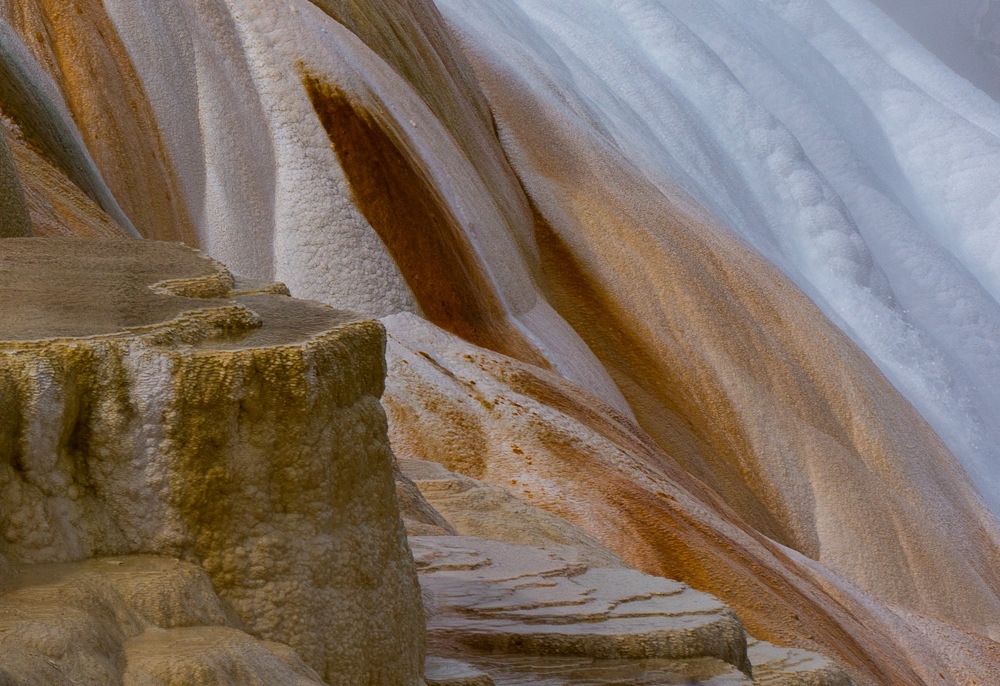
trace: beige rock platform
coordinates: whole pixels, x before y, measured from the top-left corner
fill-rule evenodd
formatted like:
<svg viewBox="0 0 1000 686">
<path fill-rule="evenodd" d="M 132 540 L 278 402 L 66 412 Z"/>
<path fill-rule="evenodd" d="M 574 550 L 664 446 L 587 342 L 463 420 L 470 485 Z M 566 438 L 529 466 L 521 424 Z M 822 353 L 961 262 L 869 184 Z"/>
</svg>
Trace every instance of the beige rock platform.
<svg viewBox="0 0 1000 686">
<path fill-rule="evenodd" d="M 772 686 L 849 686 L 852 682 L 840 668 L 818 654 L 771 645 L 747 638 L 738 619 L 722 602 L 682 584 L 623 568 L 590 568 L 572 555 L 572 548 L 560 548 L 560 553 L 473 537 L 417 537 L 410 538 L 418 566 L 428 612 L 428 634 L 433 652 L 457 656 L 468 663 L 437 659 L 429 660 L 425 678 L 430 685 L 453 686 L 523 685 L 568 686 L 699 684 L 706 686 L 765 684 Z"/>
<path fill-rule="evenodd" d="M 385 373 L 383 327 L 321 305 L 290 299 L 280 286 L 237 282 L 225 268 L 198 252 L 175 244 L 140 241 L 24 238 L 0 241 L 0 478 L 0 556 L 16 567 L 143 553 L 175 556 L 203 567 L 226 611 L 253 636 L 290 645 L 328 684 L 416 684 L 422 669 L 424 632 L 417 579 L 396 504 L 384 413 L 379 403 Z M 141 650 L 143 669 L 163 683 L 257 683 L 240 677 L 217 680 L 193 676 L 207 664 L 238 664 L 249 652 L 264 653 L 231 634 L 228 622 L 207 636 L 169 625 L 171 636 L 111 628 L 112 642 L 86 628 L 116 613 L 89 605 L 75 630 L 94 637 L 94 650 L 108 662 L 106 683 L 123 683 L 122 650 Z M 168 645 L 203 645 L 205 652 L 185 650 L 190 668 L 163 656 Z M 0 662 L 7 671 L 15 653 L 6 652 Z"/>
</svg>

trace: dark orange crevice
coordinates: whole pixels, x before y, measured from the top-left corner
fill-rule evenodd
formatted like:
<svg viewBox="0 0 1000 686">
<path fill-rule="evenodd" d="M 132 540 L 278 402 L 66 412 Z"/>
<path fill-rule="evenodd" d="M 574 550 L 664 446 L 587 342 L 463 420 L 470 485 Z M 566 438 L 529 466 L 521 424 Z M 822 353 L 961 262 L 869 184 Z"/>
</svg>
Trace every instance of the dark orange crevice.
<svg viewBox="0 0 1000 686">
<path fill-rule="evenodd" d="M 326 131 L 350 186 L 355 203 L 387 248 L 428 320 L 472 343 L 544 368 L 550 367 L 538 351 L 511 323 L 484 267 L 442 196 L 420 164 L 370 112 L 350 100 L 344 92 L 307 73 L 302 81 L 318 117 Z"/>
</svg>

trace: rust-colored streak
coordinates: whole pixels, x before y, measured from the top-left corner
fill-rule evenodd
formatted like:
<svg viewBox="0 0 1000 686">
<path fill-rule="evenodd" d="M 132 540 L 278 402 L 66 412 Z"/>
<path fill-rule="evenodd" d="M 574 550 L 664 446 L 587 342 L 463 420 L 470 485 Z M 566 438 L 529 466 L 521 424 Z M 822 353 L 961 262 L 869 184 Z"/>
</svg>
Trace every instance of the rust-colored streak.
<svg viewBox="0 0 1000 686">
<path fill-rule="evenodd" d="M 353 102 L 341 91 L 307 74 L 303 81 L 318 117 L 326 131 L 350 186 L 355 203 L 386 246 L 428 319 L 445 329 L 473 343 L 543 367 L 548 366 L 544 359 L 510 322 L 485 269 L 451 211 L 421 166 L 369 112 Z"/>
<path fill-rule="evenodd" d="M 445 124 L 454 124 L 457 120 L 469 125 L 468 116 L 478 117 L 484 125 L 490 121 L 489 109 L 472 72 L 461 51 L 456 49 L 433 2 L 426 0 L 399 0 L 389 3 L 364 0 L 312 0 L 313 4 L 357 35 L 366 45 L 380 56 L 417 90 L 428 105 Z M 469 143 L 465 152 L 470 153 L 480 147 Z M 464 137 L 458 128 L 460 141 Z"/>
<path fill-rule="evenodd" d="M 197 238 L 181 196 L 178 183 L 143 86 L 124 46 L 101 0 L 7 0 L 5 10 L 12 25 L 59 86 L 87 147 L 105 181 L 124 212 L 144 237 L 165 240 L 183 241 L 197 246 Z"/>
<path fill-rule="evenodd" d="M 24 141 L 16 137 L 10 137 L 9 141 L 14 160 L 23 188 L 34 235 L 42 237 L 62 236 L 126 238 L 130 235 L 114 221 L 58 168 Z"/>
<path fill-rule="evenodd" d="M 804 544 L 748 485 L 746 475 L 740 472 L 734 453 L 750 449 L 739 434 L 730 437 L 736 441 L 718 441 L 711 431 L 718 426 L 717 417 L 710 416 L 680 365 L 663 364 L 621 316 L 601 287 L 590 277 L 541 214 L 536 212 L 536 237 L 542 258 L 547 296 L 599 356 L 642 420 L 648 420 L 646 428 L 693 474 L 720 493 L 760 532 L 786 545 L 802 548 Z M 557 402 L 557 407 L 563 408 L 565 403 Z"/>
<path fill-rule="evenodd" d="M 448 130 L 484 183 L 505 219 L 510 232 L 517 242 L 529 268 L 536 276 L 537 262 L 531 237 L 531 218 L 525 197 L 496 137 L 492 114 L 471 65 L 449 31 L 433 0 L 395 0 L 391 2 L 373 2 L 369 0 L 310 0 L 318 7 L 357 36 L 413 87 L 436 117 Z"/>
</svg>

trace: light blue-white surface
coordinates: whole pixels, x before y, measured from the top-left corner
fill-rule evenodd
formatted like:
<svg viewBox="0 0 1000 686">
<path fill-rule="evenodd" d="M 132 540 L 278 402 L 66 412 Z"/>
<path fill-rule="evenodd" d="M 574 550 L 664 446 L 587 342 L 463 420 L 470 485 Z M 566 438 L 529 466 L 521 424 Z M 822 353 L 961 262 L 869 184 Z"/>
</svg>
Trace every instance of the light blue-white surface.
<svg viewBox="0 0 1000 686">
<path fill-rule="evenodd" d="M 659 187 L 682 187 L 798 284 L 830 318 L 858 343 L 939 433 L 966 468 L 994 512 L 1000 512 L 1000 105 L 951 71 L 866 0 L 436 0 L 443 13 L 465 40 L 510 63 L 541 97 L 561 98 L 590 128 L 579 135 L 599 135 L 612 142 Z"/>
</svg>

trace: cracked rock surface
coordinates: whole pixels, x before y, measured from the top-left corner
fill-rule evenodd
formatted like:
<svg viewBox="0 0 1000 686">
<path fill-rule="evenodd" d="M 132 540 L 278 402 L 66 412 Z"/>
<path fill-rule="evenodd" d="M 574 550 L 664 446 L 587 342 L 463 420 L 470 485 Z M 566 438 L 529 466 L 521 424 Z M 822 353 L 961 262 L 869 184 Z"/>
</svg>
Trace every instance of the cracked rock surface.
<svg viewBox="0 0 1000 686">
<path fill-rule="evenodd" d="M 749 672 L 744 631 L 734 613 L 720 601 L 682 584 L 627 569 L 594 569 L 546 550 L 469 537 L 411 537 L 410 541 L 429 603 L 428 632 L 431 641 L 454 641 L 471 648 L 496 652 L 609 659 L 689 658 L 714 657 Z"/>
</svg>

